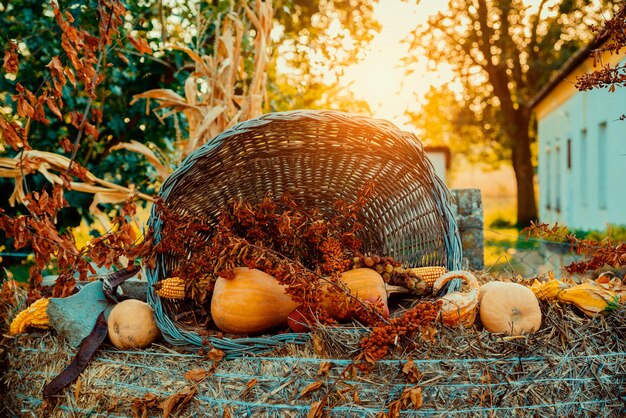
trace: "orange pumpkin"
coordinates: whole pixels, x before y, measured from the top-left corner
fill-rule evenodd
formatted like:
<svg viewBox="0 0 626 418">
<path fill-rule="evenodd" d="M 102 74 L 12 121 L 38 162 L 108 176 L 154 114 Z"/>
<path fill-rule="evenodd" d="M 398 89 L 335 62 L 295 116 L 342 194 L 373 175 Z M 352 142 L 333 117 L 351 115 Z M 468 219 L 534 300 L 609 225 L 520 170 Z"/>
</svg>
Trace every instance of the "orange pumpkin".
<svg viewBox="0 0 626 418">
<path fill-rule="evenodd" d="M 440 298 L 442 302 L 441 313 L 443 323 L 448 326 L 455 327 L 460 325 L 468 327 L 473 324 L 477 314 L 478 300 L 478 282 L 472 273 L 458 270 L 446 273 L 437 279 L 433 285 L 433 294 L 437 294 L 442 289 L 445 284 L 454 279 L 461 279 L 463 283 L 461 290 L 450 293 Z"/>
<path fill-rule="evenodd" d="M 234 269 L 235 277 L 231 279 L 218 278 L 215 284 L 211 302 L 211 313 L 216 326 L 221 330 L 228 333 L 243 334 L 259 334 L 280 326 L 286 325 L 288 316 L 298 306 L 285 291 L 285 289 L 274 277 L 259 270 L 242 267 Z"/>
<path fill-rule="evenodd" d="M 382 302 L 383 308 L 382 316 L 386 318 L 390 317 L 387 303 L 388 299 L 388 291 L 385 283 L 381 275 L 374 270 L 369 268 L 357 268 L 345 272 L 340 275 L 340 279 L 350 292 L 350 294 L 360 299 L 365 302 Z M 326 300 L 324 304 L 330 315 L 340 320 L 344 320 L 349 319 L 344 316 L 342 312 L 348 303 L 348 295 L 338 302 L 333 302 Z"/>
<path fill-rule="evenodd" d="M 492 287 L 484 295 L 481 301 L 480 308 L 480 318 L 483 325 L 488 331 L 496 333 L 504 333 L 515 336 L 536 331 L 541 325 L 542 315 L 538 300 L 532 290 L 520 284 L 514 283 L 502 283 Z"/>
</svg>

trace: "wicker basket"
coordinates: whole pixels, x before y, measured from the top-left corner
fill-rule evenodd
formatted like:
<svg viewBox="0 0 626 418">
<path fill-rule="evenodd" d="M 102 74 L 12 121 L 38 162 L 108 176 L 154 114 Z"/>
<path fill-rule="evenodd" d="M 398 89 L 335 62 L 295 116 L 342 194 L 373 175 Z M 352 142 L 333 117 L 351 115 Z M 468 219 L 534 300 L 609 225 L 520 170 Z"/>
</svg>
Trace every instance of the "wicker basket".
<svg viewBox="0 0 626 418">
<path fill-rule="evenodd" d="M 216 223 L 221 209 L 231 198 L 242 198 L 253 202 L 261 200 L 269 193 L 277 198 L 284 192 L 289 192 L 296 201 L 308 208 L 314 207 L 328 213 L 337 199 L 352 201 L 367 180 L 376 180 L 376 192 L 363 211 L 363 240 L 366 251 L 392 256 L 410 266 L 441 265 L 453 270 L 460 267 L 462 255 L 458 229 L 450 207 L 450 196 L 445 186 L 437 176 L 420 143 L 414 135 L 400 130 L 389 122 L 333 111 L 310 111 L 305 110 L 269 114 L 241 123 L 217 136 L 188 157 L 184 162 L 163 184 L 160 195 L 171 209 L 201 215 Z M 195 347 L 202 345 L 202 339 L 196 330 L 185 327 L 174 319 L 179 306 L 156 296 L 150 287 L 148 300 L 155 310 L 160 327 L 166 340 L 175 345 Z M 230 340 L 218 340 L 219 345 L 233 356 L 293 340 L 299 334 L 282 334 L 274 337 Z M 155 269 L 147 271 L 148 282 L 152 284 L 167 277 L 182 260 L 166 255 L 158 255 Z M 161 221 L 153 208 L 149 224 L 154 228 L 156 241 L 160 239 Z"/>
</svg>

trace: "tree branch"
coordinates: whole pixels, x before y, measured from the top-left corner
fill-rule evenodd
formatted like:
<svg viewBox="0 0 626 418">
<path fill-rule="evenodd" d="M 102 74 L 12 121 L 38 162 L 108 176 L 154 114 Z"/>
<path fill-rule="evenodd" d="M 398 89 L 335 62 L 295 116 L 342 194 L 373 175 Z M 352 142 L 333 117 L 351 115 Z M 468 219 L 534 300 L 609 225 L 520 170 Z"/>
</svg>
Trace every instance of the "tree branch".
<svg viewBox="0 0 626 418">
<path fill-rule="evenodd" d="M 531 36 L 527 48 L 530 62 L 534 62 L 537 58 L 537 53 L 538 43 L 537 45 L 539 24 L 541 21 L 541 14 L 545 5 L 548 0 L 542 0 L 538 6 L 537 13 L 533 16 L 531 26 Z"/>
<path fill-rule="evenodd" d="M 479 40 L 478 45 L 487 62 L 486 68 L 494 93 L 498 98 L 500 102 L 500 107 L 507 121 L 506 126 L 508 130 L 515 129 L 515 109 L 508 84 L 508 79 L 506 73 L 506 66 L 501 63 L 497 66 L 494 62 L 491 50 L 491 42 L 494 32 L 488 22 L 489 9 L 485 0 L 478 0 L 477 12 L 478 16 L 479 30 L 475 30 L 477 36 Z"/>
<path fill-rule="evenodd" d="M 68 175 L 71 170 L 72 165 L 76 158 L 77 152 L 88 116 L 93 100 L 93 93 L 95 89 L 103 57 L 104 57 L 106 49 L 106 42 L 104 38 L 100 38 L 99 54 L 98 59 L 96 64 L 95 71 L 92 81 L 88 87 L 90 92 L 80 125 L 79 126 L 77 136 L 74 142 L 71 157 L 66 172 Z M 113 5 L 111 5 L 111 10 L 105 33 L 105 37 L 108 35 L 113 17 Z M 102 17 L 102 13 L 100 13 L 101 19 Z"/>
</svg>

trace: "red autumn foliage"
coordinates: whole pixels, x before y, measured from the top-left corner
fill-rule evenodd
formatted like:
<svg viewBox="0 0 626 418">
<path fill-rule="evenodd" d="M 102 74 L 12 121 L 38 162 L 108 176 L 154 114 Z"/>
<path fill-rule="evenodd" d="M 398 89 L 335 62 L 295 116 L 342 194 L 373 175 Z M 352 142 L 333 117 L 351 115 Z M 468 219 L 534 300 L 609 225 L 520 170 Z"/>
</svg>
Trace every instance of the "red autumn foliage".
<svg viewBox="0 0 626 418">
<path fill-rule="evenodd" d="M 565 270 L 571 274 L 590 272 L 601 268 L 607 265 L 616 268 L 620 268 L 626 266 L 626 243 L 621 242 L 617 243 L 612 242 L 610 238 L 599 241 L 585 239 L 581 239 L 572 234 L 567 233 L 567 228 L 558 225 L 558 222 L 552 226 L 545 223 L 537 223 L 531 222 L 531 225 L 520 232 L 526 233 L 527 237 L 533 236 L 560 242 L 569 242 L 571 251 L 580 254 L 586 254 L 586 259 L 565 266 Z"/>
<path fill-rule="evenodd" d="M 125 203 L 118 216 L 114 221 L 115 229 L 93 240 L 82 248 L 78 248 L 71 232 L 59 232 L 54 221 L 59 211 L 68 205 L 63 196 L 63 187 L 57 184 L 49 195 L 46 191 L 29 193 L 26 198 L 26 205 L 32 214 L 13 217 L 0 213 L 0 227 L 9 238 L 13 238 L 13 247 L 17 249 L 31 246 L 35 262 L 30 271 L 29 289 L 38 294 L 47 291 L 41 287 L 42 279 L 41 271 L 47 268 L 52 263 L 56 263 L 59 271 L 59 276 L 54 286 L 50 291 L 53 297 L 64 297 L 70 295 L 74 290 L 76 272 L 81 280 L 86 280 L 95 273 L 92 263 L 99 267 L 110 267 L 114 265 L 120 268 L 124 267 L 123 259 L 128 259 L 130 266 L 138 258 L 148 253 L 151 247 L 150 241 L 139 242 L 130 225 L 130 220 L 135 212 L 135 204 L 130 200 Z"/>
<path fill-rule="evenodd" d="M 5 51 L 3 62 L 3 69 L 8 73 L 13 74 L 17 74 L 19 67 L 19 61 L 17 51 L 17 45 L 13 42 L 9 42 L 9 49 Z"/>
<path fill-rule="evenodd" d="M 143 54 L 152 54 L 153 52 L 152 48 L 149 45 L 146 40 L 142 38 L 138 39 L 135 38 L 130 35 L 126 36 L 129 41 L 138 51 L 139 52 Z"/>
<path fill-rule="evenodd" d="M 16 103 L 16 113 L 18 117 L 27 121 L 10 120 L 4 116 L 0 116 L 0 129 L 1 135 L 8 145 L 16 151 L 21 148 L 30 149 L 28 142 L 28 130 L 24 128 L 31 120 L 47 124 L 46 109 L 60 120 L 64 120 L 63 88 L 69 82 L 77 93 L 84 92 L 90 99 L 83 112 L 71 112 L 71 123 L 79 130 L 76 143 L 81 138 L 83 130 L 89 136 L 97 138 L 99 133 L 94 123 L 101 122 L 101 112 L 91 106 L 96 94 L 96 88 L 105 78 L 100 72 L 105 56 L 114 42 L 123 47 L 123 38 L 119 31 L 127 12 L 120 0 L 100 0 L 98 4 L 99 20 L 98 34 L 92 34 L 76 26 L 72 14 L 68 11 L 62 11 L 57 2 L 51 3 L 56 23 L 62 31 L 60 42 L 64 53 L 63 57 L 53 57 L 47 65 L 49 76 L 35 93 L 16 83 L 16 93 L 11 96 Z M 4 55 L 3 69 L 8 73 L 17 74 L 19 64 L 16 44 L 11 42 Z M 144 39 L 127 39 L 143 53 L 152 53 Z"/>
<path fill-rule="evenodd" d="M 579 90 L 584 91 L 599 88 L 608 88 L 609 92 L 614 92 L 617 87 L 626 87 L 626 65 L 622 63 L 618 63 L 613 65 L 603 63 L 602 57 L 606 54 L 619 54 L 626 49 L 626 3 L 624 3 L 613 17 L 605 22 L 603 26 L 593 28 L 596 33 L 599 40 L 607 40 L 600 47 L 592 51 L 593 61 L 593 65 L 597 69 L 590 73 L 584 74 L 577 78 L 575 85 Z M 622 115 L 620 119 L 625 121 L 626 115 Z"/>
</svg>

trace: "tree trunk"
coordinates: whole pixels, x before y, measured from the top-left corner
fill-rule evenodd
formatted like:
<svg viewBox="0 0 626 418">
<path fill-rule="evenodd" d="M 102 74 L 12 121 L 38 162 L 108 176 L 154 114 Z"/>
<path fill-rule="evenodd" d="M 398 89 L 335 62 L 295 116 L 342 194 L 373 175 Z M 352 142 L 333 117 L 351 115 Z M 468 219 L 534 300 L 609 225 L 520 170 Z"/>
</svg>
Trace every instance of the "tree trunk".
<svg viewBox="0 0 626 418">
<path fill-rule="evenodd" d="M 534 174 L 532 164 L 529 129 L 529 116 L 525 110 L 518 110 L 516 120 L 514 132 L 510 132 L 512 143 L 511 147 L 512 153 L 512 163 L 516 179 L 517 191 L 517 227 L 523 227 L 529 226 L 531 221 L 537 220 L 538 216 L 534 185 Z"/>
</svg>

